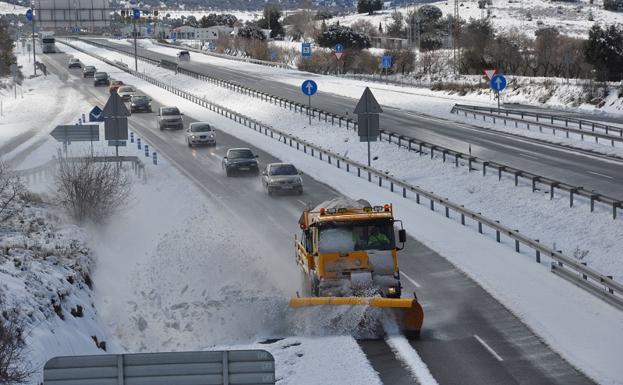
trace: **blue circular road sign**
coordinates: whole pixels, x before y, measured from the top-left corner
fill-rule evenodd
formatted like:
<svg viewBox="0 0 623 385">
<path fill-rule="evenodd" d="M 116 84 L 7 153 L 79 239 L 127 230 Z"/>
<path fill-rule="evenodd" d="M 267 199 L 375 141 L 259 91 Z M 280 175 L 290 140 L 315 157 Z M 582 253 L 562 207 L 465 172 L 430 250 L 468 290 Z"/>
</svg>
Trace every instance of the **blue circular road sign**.
<svg viewBox="0 0 623 385">
<path fill-rule="evenodd" d="M 335 52 L 338 53 L 342 53 L 344 48 L 342 44 L 339 43 L 335 45 Z"/>
<path fill-rule="evenodd" d="M 32 9 L 28 9 L 25 14 L 26 17 L 28 21 L 32 21 L 33 17 L 33 11 Z"/>
<path fill-rule="evenodd" d="M 495 75 L 491 78 L 490 85 L 491 89 L 495 91 L 499 92 L 505 89 L 507 84 L 506 78 L 502 75 Z"/>
<path fill-rule="evenodd" d="M 140 19 L 140 10 L 135 8 L 133 10 L 133 19 L 136 20 Z"/>
<path fill-rule="evenodd" d="M 306 80 L 302 83 L 301 88 L 301 89 L 304 95 L 311 96 L 313 95 L 317 92 L 318 88 L 316 83 L 312 80 Z"/>
</svg>

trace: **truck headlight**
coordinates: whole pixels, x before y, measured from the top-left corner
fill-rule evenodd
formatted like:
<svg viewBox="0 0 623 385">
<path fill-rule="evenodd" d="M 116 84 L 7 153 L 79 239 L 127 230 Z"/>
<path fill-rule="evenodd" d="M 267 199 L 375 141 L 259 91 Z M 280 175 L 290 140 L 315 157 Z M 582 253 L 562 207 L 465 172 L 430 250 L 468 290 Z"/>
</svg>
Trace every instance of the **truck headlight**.
<svg viewBox="0 0 623 385">
<path fill-rule="evenodd" d="M 396 288 L 394 287 L 389 287 L 388 290 L 388 294 L 392 295 L 396 294 Z"/>
</svg>

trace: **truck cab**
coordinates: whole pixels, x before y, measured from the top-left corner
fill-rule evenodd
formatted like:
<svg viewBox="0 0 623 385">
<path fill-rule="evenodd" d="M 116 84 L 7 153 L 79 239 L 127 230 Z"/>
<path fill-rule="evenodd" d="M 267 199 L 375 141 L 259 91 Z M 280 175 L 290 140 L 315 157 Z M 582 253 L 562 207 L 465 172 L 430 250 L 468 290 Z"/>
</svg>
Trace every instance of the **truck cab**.
<svg viewBox="0 0 623 385">
<path fill-rule="evenodd" d="M 393 207 L 388 204 L 381 206 L 360 205 L 356 206 L 351 203 L 347 206 L 331 205 L 304 211 L 299 222 L 302 231 L 299 239 L 295 240 L 297 261 L 307 276 L 310 291 L 313 296 L 339 296 L 360 295 L 371 296 L 378 295 L 389 298 L 401 298 L 401 288 L 398 264 L 398 253 L 406 239 L 406 232 L 401 228 L 396 238 L 395 224 L 403 224 L 393 218 Z"/>
</svg>

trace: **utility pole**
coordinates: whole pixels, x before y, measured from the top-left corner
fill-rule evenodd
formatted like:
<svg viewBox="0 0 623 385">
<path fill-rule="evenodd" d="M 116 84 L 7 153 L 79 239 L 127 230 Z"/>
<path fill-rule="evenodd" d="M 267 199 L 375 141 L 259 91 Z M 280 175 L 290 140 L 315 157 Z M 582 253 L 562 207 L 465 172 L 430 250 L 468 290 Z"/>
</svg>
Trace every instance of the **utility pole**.
<svg viewBox="0 0 623 385">
<path fill-rule="evenodd" d="M 33 56 L 34 76 L 37 76 L 36 56 L 35 27 L 35 15 L 34 0 L 31 7 L 32 11 L 32 40 Z"/>
<path fill-rule="evenodd" d="M 134 51 L 135 67 L 135 71 L 138 72 L 137 57 L 137 38 L 136 23 L 136 19 L 134 15 L 134 10 L 133 13 L 132 17 L 133 21 L 133 27 L 134 47 Z"/>
<path fill-rule="evenodd" d="M 454 11 L 453 20 L 454 26 L 453 49 L 453 62 L 454 72 L 455 74 L 459 73 L 458 68 L 460 65 L 460 44 L 459 31 L 460 27 L 459 4 L 459 0 L 454 0 Z"/>
</svg>

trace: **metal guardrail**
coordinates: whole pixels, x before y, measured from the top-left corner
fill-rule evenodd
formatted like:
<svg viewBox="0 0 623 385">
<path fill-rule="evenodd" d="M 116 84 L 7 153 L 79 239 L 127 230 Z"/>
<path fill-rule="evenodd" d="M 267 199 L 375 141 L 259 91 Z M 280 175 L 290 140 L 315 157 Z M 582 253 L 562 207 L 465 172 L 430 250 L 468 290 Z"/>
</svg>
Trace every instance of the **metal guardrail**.
<svg viewBox="0 0 623 385">
<path fill-rule="evenodd" d="M 467 118 L 469 113 L 475 120 L 477 115 L 482 116 L 484 121 L 488 117 L 492 118 L 494 124 L 498 119 L 503 121 L 505 125 L 510 121 L 515 123 L 515 128 L 520 123 L 525 124 L 529 130 L 531 125 L 537 126 L 542 133 L 544 127 L 551 130 L 555 136 L 557 130 L 565 132 L 568 139 L 570 133 L 579 135 L 583 141 L 585 136 L 594 137 L 597 144 L 600 139 L 609 141 L 614 148 L 615 142 L 623 143 L 623 135 L 613 135 L 609 133 L 619 129 L 612 126 L 602 125 L 610 128 L 604 133 L 598 133 L 593 130 L 598 126 L 593 126 L 591 131 L 578 128 L 572 128 L 559 126 L 554 124 L 546 123 L 539 121 L 529 121 L 518 117 L 516 118 L 503 114 L 504 110 L 500 110 L 499 114 L 496 109 L 484 107 L 480 107 L 461 105 L 455 104 L 450 113 L 456 113 L 463 112 Z M 623 133 L 622 130 L 617 132 Z"/>
<path fill-rule="evenodd" d="M 165 384 L 185 385 L 208 384 L 218 385 L 255 384 L 275 384 L 275 360 L 270 352 L 263 350 L 230 350 L 226 351 L 167 352 L 155 353 L 111 354 L 55 357 L 46 362 L 43 369 L 43 385 L 118 385 Z"/>
<path fill-rule="evenodd" d="M 179 49 L 184 48 L 182 49 L 203 54 L 205 55 L 217 57 L 225 59 L 255 64 L 273 67 L 284 68 L 291 68 L 284 63 L 278 62 L 274 62 L 256 59 L 239 57 L 225 54 L 221 54 L 209 51 L 205 51 L 184 45 L 179 45 L 169 44 L 158 42 L 154 42 L 154 44 L 170 48 Z"/>
<path fill-rule="evenodd" d="M 569 193 L 569 201 L 570 207 L 574 206 L 576 196 L 581 196 L 589 199 L 590 212 L 594 212 L 594 205 L 596 201 L 611 207 L 613 219 L 617 219 L 617 209 L 623 207 L 623 201 L 580 186 L 576 186 L 500 163 L 486 160 L 467 154 L 404 135 L 381 129 L 381 139 L 405 148 L 424 154 L 424 149 L 429 150 L 432 159 L 436 151 L 442 154 L 442 158 L 445 163 L 447 155 L 455 157 L 455 165 L 459 166 L 459 160 L 466 160 L 470 171 L 475 164 L 480 164 L 484 177 L 488 168 L 498 169 L 498 179 L 501 180 L 503 173 L 513 175 L 515 186 L 519 185 L 519 177 L 528 180 L 532 185 L 532 191 L 536 192 L 540 184 L 548 187 L 550 192 L 550 199 L 554 198 L 555 189 L 559 189 Z M 351 119 L 283 98 L 279 97 L 228 81 L 181 68 L 177 72 L 245 95 L 255 97 L 259 99 L 302 114 L 317 116 L 319 121 L 324 117 L 324 121 L 340 127 L 344 124 L 347 129 L 357 130 L 357 122 Z M 90 41 L 85 42 L 116 51 L 129 56 L 134 56 L 125 51 L 99 43 Z M 145 57 L 139 55 L 140 59 L 154 65 L 159 65 L 160 61 Z"/>
<path fill-rule="evenodd" d="M 556 124 L 556 122 L 564 123 L 566 128 L 571 124 L 575 124 L 579 130 L 590 129 L 591 131 L 595 131 L 595 129 L 602 129 L 607 135 L 611 132 L 620 136 L 623 136 L 623 127 L 611 125 L 590 120 L 570 117 L 566 116 L 540 112 L 536 112 L 507 108 L 501 108 L 499 111 L 507 116 L 512 115 L 521 116 L 522 120 L 526 117 L 534 117 L 537 123 L 542 120 L 549 121 L 551 125 Z M 499 109 L 490 107 L 469 105 L 457 104 L 458 107 L 487 111 L 493 113 L 497 113 Z"/>
<path fill-rule="evenodd" d="M 451 211 L 459 215 L 461 224 L 465 225 L 467 218 L 477 223 L 479 233 L 483 234 L 483 224 L 496 232 L 496 241 L 500 243 L 502 234 L 513 240 L 515 244 L 515 251 L 519 253 L 521 244 L 525 245 L 534 250 L 536 262 L 540 264 L 542 254 L 553 260 L 552 269 L 559 273 L 564 270 L 567 276 L 579 277 L 573 282 L 591 293 L 600 293 L 599 297 L 623 311 L 623 285 L 608 276 L 602 274 L 580 262 L 529 237 L 510 227 L 501 224 L 496 220 L 491 219 L 440 196 L 396 178 L 388 175 L 384 172 L 367 166 L 325 149 L 232 110 L 206 100 L 193 94 L 140 73 L 125 68 L 120 69 L 183 98 L 283 143 L 304 153 L 318 158 L 359 177 L 367 174 L 367 180 L 381 187 L 389 188 L 391 192 L 400 192 L 402 197 L 408 199 L 414 195 L 416 203 L 421 204 L 422 197 L 428 200 L 430 209 L 436 212 L 435 204 L 443 207 L 446 218 L 451 218 Z M 109 64 L 114 65 L 111 61 L 78 48 L 73 48 L 95 57 Z"/>
<path fill-rule="evenodd" d="M 39 166 L 31 168 L 11 171 L 11 174 L 21 178 L 25 177 L 29 179 L 33 176 L 35 181 L 39 180 L 44 176 L 54 171 L 58 165 L 58 160 L 55 156 L 53 159 Z M 138 156 L 122 156 L 118 157 L 110 156 L 101 156 L 92 158 L 93 162 L 100 162 L 123 163 L 128 162 L 132 163 L 133 172 L 140 178 L 142 175 L 143 180 L 147 179 L 144 164 Z M 72 162 L 76 162 L 91 158 L 83 157 L 71 157 L 63 159 Z"/>
</svg>

